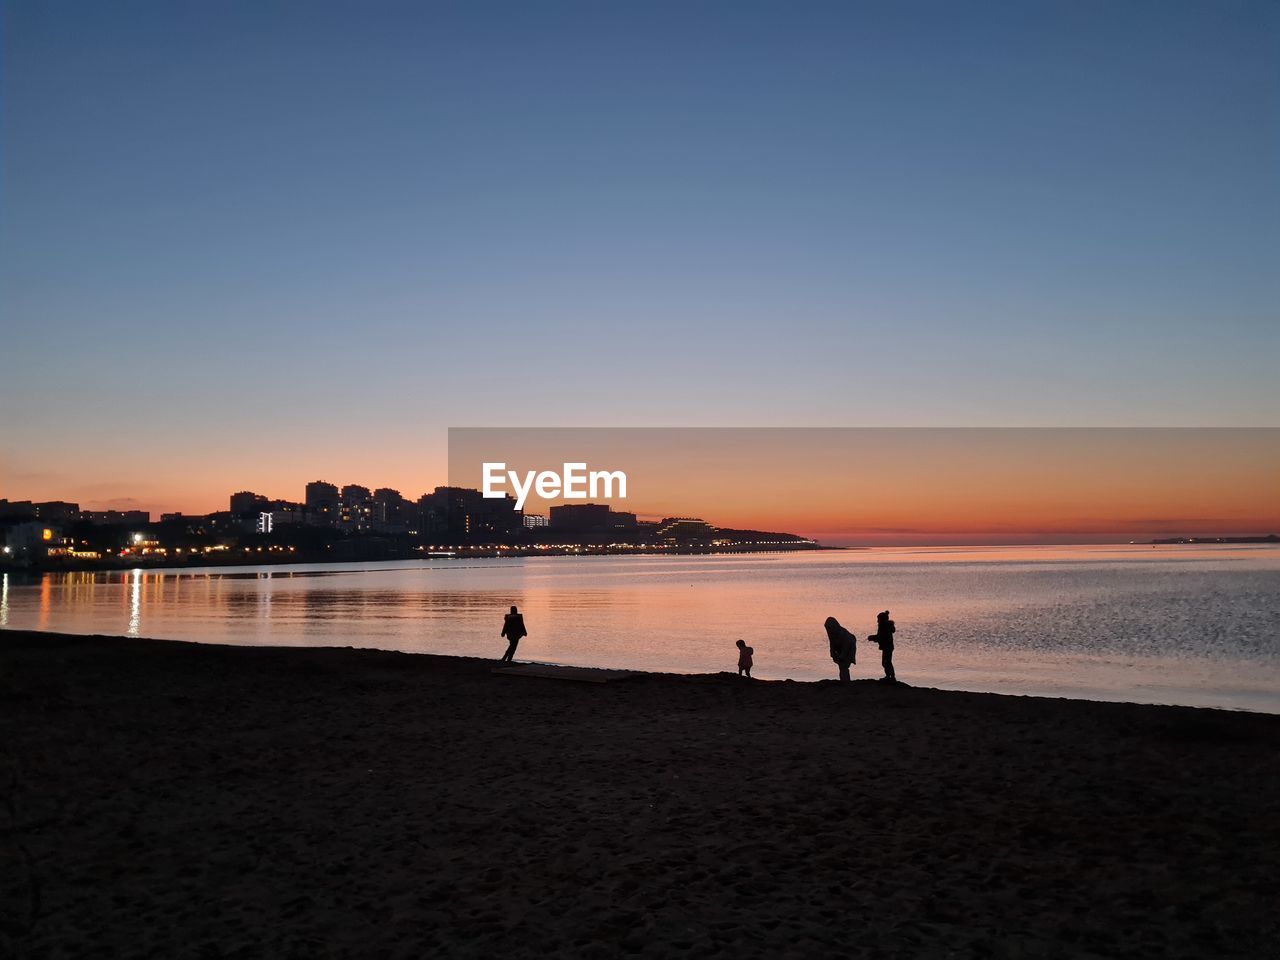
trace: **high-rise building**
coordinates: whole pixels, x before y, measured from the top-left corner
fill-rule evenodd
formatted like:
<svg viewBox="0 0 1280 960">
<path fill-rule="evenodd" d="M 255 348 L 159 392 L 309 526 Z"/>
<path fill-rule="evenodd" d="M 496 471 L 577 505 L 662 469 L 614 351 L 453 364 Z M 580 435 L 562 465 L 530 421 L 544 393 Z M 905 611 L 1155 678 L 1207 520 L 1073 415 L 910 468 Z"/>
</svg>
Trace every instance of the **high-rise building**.
<svg viewBox="0 0 1280 960">
<path fill-rule="evenodd" d="M 233 515 L 241 516 L 259 513 L 268 502 L 265 496 L 249 491 L 234 492 L 230 497 L 229 508 Z"/>
<path fill-rule="evenodd" d="M 267 503 L 264 509 L 272 514 L 274 526 L 284 523 L 302 523 L 305 515 L 305 508 L 303 504 L 284 500 L 272 500 Z"/>
<path fill-rule="evenodd" d="M 146 525 L 150 523 L 150 511 L 118 511 L 114 510 L 98 511 L 92 511 L 86 510 L 79 513 L 79 519 L 97 526 Z"/>
<path fill-rule="evenodd" d="M 340 521 L 343 526 L 354 529 L 367 529 L 372 521 L 372 494 L 368 488 L 357 484 L 350 484 L 343 487 L 341 491 L 341 506 Z"/>
<path fill-rule="evenodd" d="M 363 505 L 372 499 L 372 495 L 369 488 L 356 484 L 349 484 L 341 487 L 341 499 L 344 504 L 354 504 Z"/>
<path fill-rule="evenodd" d="M 408 503 L 398 490 L 388 488 L 377 488 L 372 495 L 372 517 L 375 523 L 386 525 L 401 523 L 407 521 L 406 510 Z"/>
<path fill-rule="evenodd" d="M 479 490 L 455 487 L 437 487 L 434 492 L 421 497 L 418 503 L 420 513 L 419 530 L 428 536 L 447 538 L 449 542 L 469 543 L 499 542 L 523 532 L 522 512 L 515 508 L 515 499 L 509 495 L 502 498 L 485 498 Z"/>
<path fill-rule="evenodd" d="M 79 504 L 60 501 L 51 501 L 47 502 L 38 502 L 33 504 L 35 518 L 47 523 L 70 523 L 76 520 L 80 512 Z"/>
<path fill-rule="evenodd" d="M 320 525 L 331 525 L 338 519 L 340 501 L 338 486 L 322 481 L 315 481 L 307 484 L 305 490 L 305 504 L 309 523 Z"/>
</svg>

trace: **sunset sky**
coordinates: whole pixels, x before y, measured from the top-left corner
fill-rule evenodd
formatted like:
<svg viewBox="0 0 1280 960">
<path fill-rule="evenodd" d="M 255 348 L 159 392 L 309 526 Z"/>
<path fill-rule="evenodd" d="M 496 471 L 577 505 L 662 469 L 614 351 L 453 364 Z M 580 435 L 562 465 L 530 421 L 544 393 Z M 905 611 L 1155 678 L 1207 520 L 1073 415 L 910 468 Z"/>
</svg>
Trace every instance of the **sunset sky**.
<svg viewBox="0 0 1280 960">
<path fill-rule="evenodd" d="M 1275 426 L 1280 405 L 1280 4 L 1260 3 L 323 3 L 3 3 L 0 15 L 0 497 L 159 511 L 224 509 L 234 489 L 300 499 L 307 480 L 397 487 L 411 497 L 446 481 L 449 426 Z M 1218 502 L 1194 502 L 1216 519 L 1235 509 L 1224 486 Z"/>
<path fill-rule="evenodd" d="M 566 463 L 586 463 L 586 471 L 621 471 L 627 478 L 626 496 L 606 500 L 614 509 L 637 513 L 643 519 L 695 515 L 722 526 L 802 533 L 829 545 L 1057 543 L 1138 541 L 1177 536 L 1246 536 L 1280 530 L 1280 428 L 1006 429 L 853 428 L 569 429 L 452 429 L 449 441 L 450 484 L 478 489 L 483 483 L 483 463 L 502 462 L 520 478 L 543 469 L 563 477 Z M 564 497 L 542 500 L 523 478 L 528 494 L 525 511 L 544 515 Z M 514 492 L 510 478 L 495 492 Z"/>
</svg>

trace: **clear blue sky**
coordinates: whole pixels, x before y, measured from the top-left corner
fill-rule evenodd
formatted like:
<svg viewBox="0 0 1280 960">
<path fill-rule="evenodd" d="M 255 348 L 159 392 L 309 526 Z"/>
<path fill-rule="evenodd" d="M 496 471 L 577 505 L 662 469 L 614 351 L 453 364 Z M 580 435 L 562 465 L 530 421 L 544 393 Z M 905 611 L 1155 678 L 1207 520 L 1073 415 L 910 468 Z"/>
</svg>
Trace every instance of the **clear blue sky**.
<svg viewBox="0 0 1280 960">
<path fill-rule="evenodd" d="M 297 496 L 281 477 L 396 484 L 413 494 L 442 480 L 447 425 L 694 424 L 725 425 L 1276 424 L 1280 397 L 1280 3 L 892 3 L 167 3 L 5 2 L 0 27 L 0 497 L 65 496 L 91 501 L 209 509 L 201 480 Z"/>
</svg>

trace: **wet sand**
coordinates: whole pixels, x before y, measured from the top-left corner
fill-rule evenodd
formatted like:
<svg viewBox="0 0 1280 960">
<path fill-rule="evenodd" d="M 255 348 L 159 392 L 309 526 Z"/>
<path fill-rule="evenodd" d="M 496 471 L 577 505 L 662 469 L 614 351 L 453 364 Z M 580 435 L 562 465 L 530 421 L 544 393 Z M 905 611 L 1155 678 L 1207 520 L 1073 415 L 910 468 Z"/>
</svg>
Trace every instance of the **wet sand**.
<svg viewBox="0 0 1280 960">
<path fill-rule="evenodd" d="M 190 957 L 655 956 L 1256 957 L 1270 954 L 1280 933 L 1280 716 L 948 692 L 878 684 L 744 682 L 732 676 L 643 675 L 605 685 L 493 675 L 490 661 L 354 650 L 241 648 L 0 632 L 0 955 L 44 957 Z"/>
</svg>

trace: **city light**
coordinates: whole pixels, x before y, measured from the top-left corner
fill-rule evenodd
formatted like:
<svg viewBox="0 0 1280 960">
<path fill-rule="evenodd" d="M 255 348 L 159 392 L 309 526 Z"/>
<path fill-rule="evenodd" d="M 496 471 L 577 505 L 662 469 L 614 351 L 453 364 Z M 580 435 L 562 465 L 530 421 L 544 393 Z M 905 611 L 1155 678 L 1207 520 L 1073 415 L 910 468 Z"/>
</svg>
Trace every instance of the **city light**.
<svg viewBox="0 0 1280 960">
<path fill-rule="evenodd" d="M 413 501 L 386 487 L 372 492 L 360 485 L 337 486 L 317 481 L 307 486 L 307 502 L 282 501 L 244 490 L 231 495 L 232 510 L 204 515 L 164 514 L 155 530 L 135 527 L 152 522 L 144 511 L 83 511 L 74 503 L 29 504 L 33 507 L 58 508 L 58 516 L 104 528 L 126 529 L 125 546 L 113 549 L 92 539 L 63 538 L 61 528 L 31 521 L 27 536 L 43 546 L 37 558 L 27 557 L 29 563 L 44 563 L 51 559 L 109 563 L 115 559 L 154 564 L 195 562 L 197 558 L 276 562 L 288 554 L 290 561 L 391 560 L 413 557 L 490 557 L 768 551 L 813 548 L 819 545 L 807 538 L 719 528 L 712 523 L 687 516 L 644 519 L 599 503 L 551 506 L 547 516 L 522 515 L 512 497 L 486 499 L 478 489 L 441 486 Z M 306 545 L 245 544 L 245 535 L 280 535 L 285 524 L 314 534 Z M 6 565 L 30 551 L 10 545 L 3 553 Z M 192 543 L 188 538 L 213 536 L 223 541 L 215 544 Z"/>
</svg>

